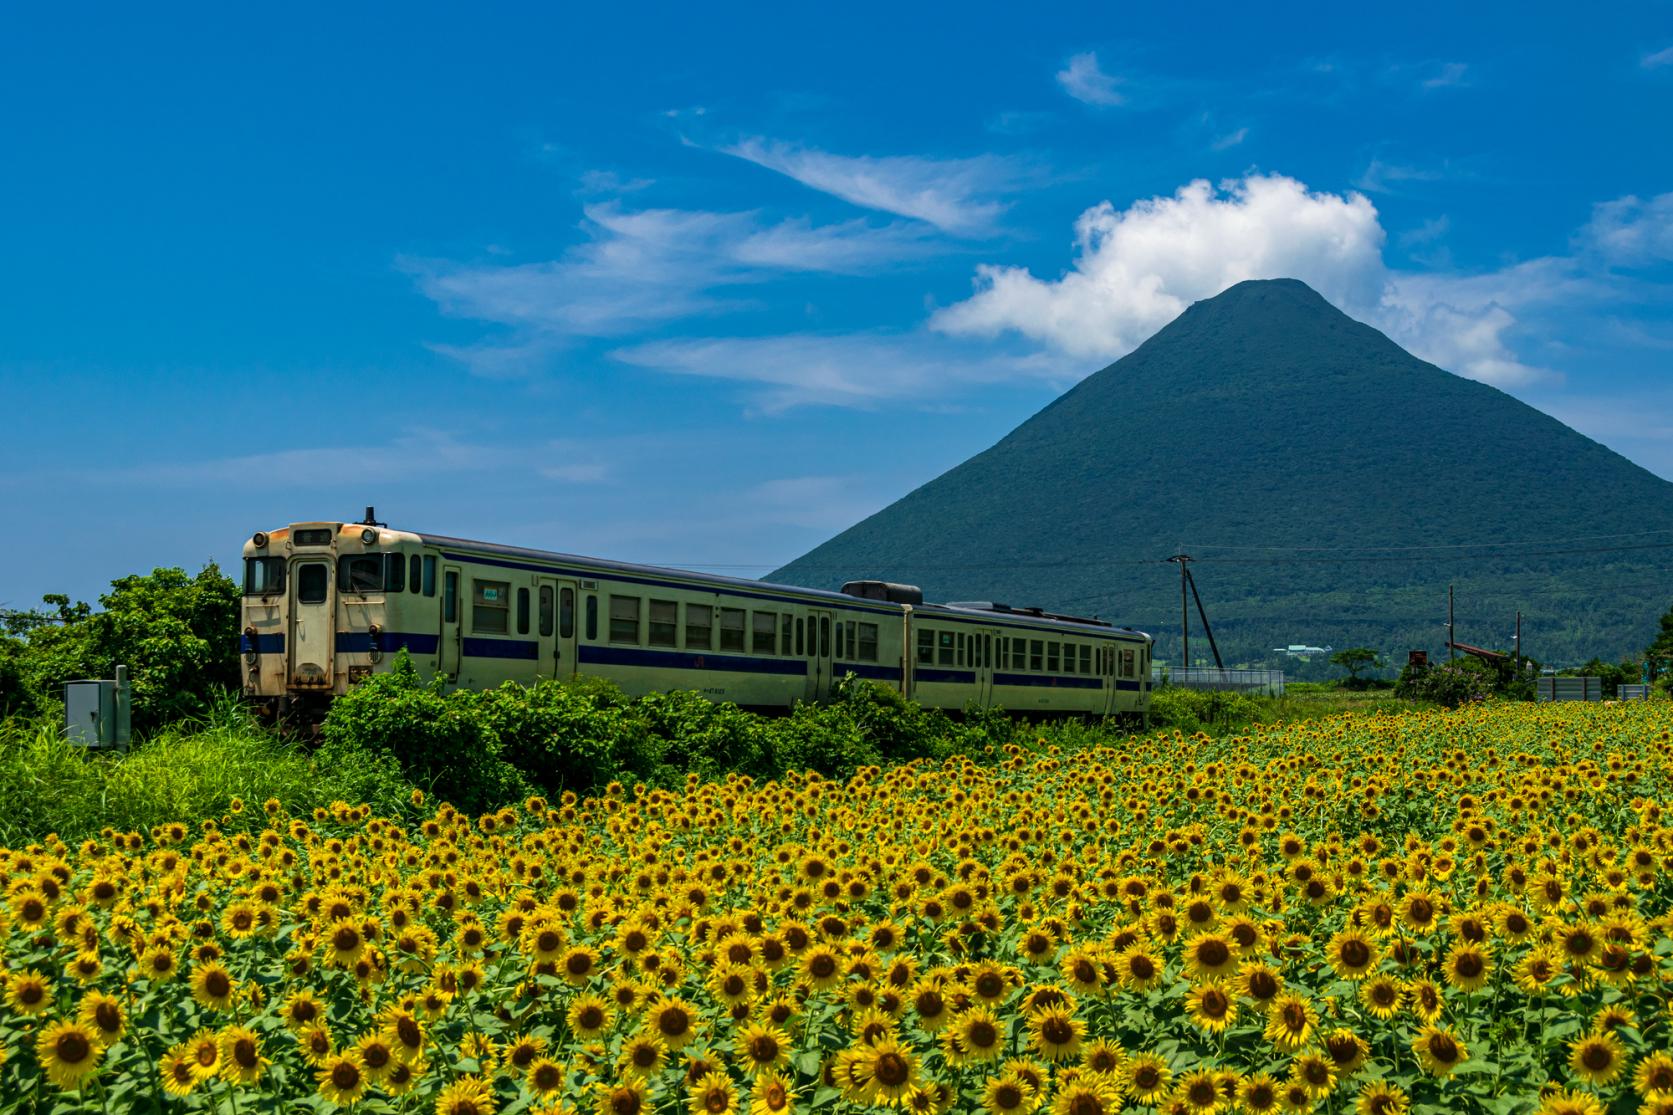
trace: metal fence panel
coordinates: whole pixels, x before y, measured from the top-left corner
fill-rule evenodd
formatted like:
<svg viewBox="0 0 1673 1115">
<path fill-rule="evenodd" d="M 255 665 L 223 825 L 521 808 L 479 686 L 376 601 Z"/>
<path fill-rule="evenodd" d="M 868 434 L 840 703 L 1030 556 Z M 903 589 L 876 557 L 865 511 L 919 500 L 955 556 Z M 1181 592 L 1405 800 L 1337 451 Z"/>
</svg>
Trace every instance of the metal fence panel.
<svg viewBox="0 0 1673 1115">
<path fill-rule="evenodd" d="M 1221 669 L 1201 667 L 1187 668 L 1153 667 L 1152 681 L 1157 685 L 1167 684 L 1194 690 L 1257 693 L 1273 696 L 1283 696 L 1285 687 L 1285 671 L 1265 669 Z"/>
<path fill-rule="evenodd" d="M 1543 676 L 1536 679 L 1536 699 L 1540 701 L 1601 701 L 1603 694 L 1601 677 L 1565 677 Z"/>
</svg>

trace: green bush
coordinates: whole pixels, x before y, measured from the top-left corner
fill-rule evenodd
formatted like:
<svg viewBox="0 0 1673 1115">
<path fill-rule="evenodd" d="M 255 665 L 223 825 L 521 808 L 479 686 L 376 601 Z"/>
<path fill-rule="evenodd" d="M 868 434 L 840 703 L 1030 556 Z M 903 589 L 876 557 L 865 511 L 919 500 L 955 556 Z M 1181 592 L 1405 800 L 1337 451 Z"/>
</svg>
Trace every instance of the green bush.
<svg viewBox="0 0 1673 1115">
<path fill-rule="evenodd" d="M 660 770 L 661 742 L 650 729 L 642 712 L 612 685 L 593 679 L 581 684 L 545 680 L 530 687 L 512 683 L 475 695 L 473 712 L 486 745 L 492 747 L 533 786 L 550 795 L 570 790 L 583 794 L 598 790 L 612 781 L 667 783 Z M 460 705 L 472 700 L 471 695 L 459 693 L 452 695 Z"/>
<path fill-rule="evenodd" d="M 1494 694 L 1500 680 L 1498 671 L 1473 656 L 1426 667 L 1407 667 L 1402 672 L 1396 687 L 1396 695 L 1408 699 L 1431 701 L 1444 707 L 1453 708 L 1463 704 L 1483 701 Z"/>
<path fill-rule="evenodd" d="M 442 681 L 421 682 L 406 651 L 399 652 L 389 673 L 374 675 L 334 701 L 320 729 L 325 747 L 350 748 L 395 758 L 404 779 L 468 812 L 486 811 L 525 795 L 528 784 L 516 766 L 502 757 L 495 732 L 486 725 L 472 692 L 445 693 Z"/>
<path fill-rule="evenodd" d="M 690 690 L 646 695 L 634 703 L 647 728 L 661 741 L 661 763 L 669 772 L 695 773 L 704 779 L 716 779 L 731 771 L 768 779 L 781 773 L 775 762 L 770 720 L 742 711 L 734 704 L 713 702 Z"/>
<path fill-rule="evenodd" d="M 1189 733 L 1244 725 L 1257 721 L 1263 710 L 1263 703 L 1259 698 L 1240 693 L 1195 690 L 1169 686 L 1163 686 L 1152 691 L 1150 721 L 1155 727 L 1175 729 Z"/>
</svg>

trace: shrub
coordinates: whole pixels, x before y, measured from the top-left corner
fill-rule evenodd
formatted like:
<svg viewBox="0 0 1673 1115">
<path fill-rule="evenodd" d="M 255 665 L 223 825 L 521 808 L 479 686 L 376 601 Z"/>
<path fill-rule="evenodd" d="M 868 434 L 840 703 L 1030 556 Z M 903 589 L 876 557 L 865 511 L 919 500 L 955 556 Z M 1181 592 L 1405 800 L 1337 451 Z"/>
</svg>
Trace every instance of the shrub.
<svg viewBox="0 0 1673 1115">
<path fill-rule="evenodd" d="M 694 773 L 704 779 L 715 779 L 731 771 L 766 779 L 780 774 L 775 762 L 769 720 L 743 711 L 731 703 L 715 703 L 692 691 L 674 691 L 647 695 L 634 703 L 648 730 L 661 740 L 661 763 L 671 771 Z"/>
<path fill-rule="evenodd" d="M 1498 680 L 1498 672 L 1472 656 L 1427 667 L 1413 668 L 1409 666 L 1402 671 L 1396 687 L 1396 694 L 1404 698 L 1430 701 L 1448 708 L 1483 701 L 1494 693 Z"/>
<path fill-rule="evenodd" d="M 550 795 L 569 790 L 585 794 L 615 781 L 672 782 L 661 770 L 661 741 L 654 736 L 642 712 L 611 684 L 590 678 L 582 683 L 543 681 L 528 687 L 511 682 L 475 696 L 473 712 L 482 733 L 483 745 L 494 747 L 504 760 L 514 765 L 529 783 Z"/>
<path fill-rule="evenodd" d="M 465 692 L 445 693 L 441 679 L 422 683 L 405 650 L 400 651 L 389 673 L 374 675 L 334 701 L 320 730 L 326 747 L 351 748 L 395 757 L 406 780 L 468 811 L 487 811 L 526 795 L 527 783 L 516 766 L 502 757 L 495 733 L 486 727 L 473 693 Z"/>
</svg>

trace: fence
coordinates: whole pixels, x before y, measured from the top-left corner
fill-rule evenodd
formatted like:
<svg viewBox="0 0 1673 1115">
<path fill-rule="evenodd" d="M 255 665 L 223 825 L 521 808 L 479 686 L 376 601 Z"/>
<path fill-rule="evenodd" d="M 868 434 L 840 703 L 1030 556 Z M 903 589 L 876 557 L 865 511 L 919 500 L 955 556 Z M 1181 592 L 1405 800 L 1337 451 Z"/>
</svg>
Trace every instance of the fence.
<svg viewBox="0 0 1673 1115">
<path fill-rule="evenodd" d="M 1623 683 L 1618 686 L 1618 699 L 1623 700 L 1649 700 L 1652 686 L 1645 684 L 1629 684 Z"/>
<path fill-rule="evenodd" d="M 1152 684 L 1166 684 L 1194 690 L 1254 693 L 1281 697 L 1285 690 L 1285 675 L 1282 670 L 1256 669 L 1178 668 L 1153 667 Z"/>
<path fill-rule="evenodd" d="M 1541 676 L 1536 679 L 1536 701 L 1601 701 L 1603 696 L 1602 679 L 1598 677 L 1569 677 Z"/>
</svg>

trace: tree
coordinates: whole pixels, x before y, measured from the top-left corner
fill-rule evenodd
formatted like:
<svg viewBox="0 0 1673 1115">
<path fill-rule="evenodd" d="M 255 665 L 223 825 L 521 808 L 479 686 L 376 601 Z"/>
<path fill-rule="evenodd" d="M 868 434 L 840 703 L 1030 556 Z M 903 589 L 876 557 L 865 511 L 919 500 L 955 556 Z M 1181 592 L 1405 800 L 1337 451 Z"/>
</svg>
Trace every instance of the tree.
<svg viewBox="0 0 1673 1115">
<path fill-rule="evenodd" d="M 1338 651 L 1330 656 L 1330 662 L 1348 671 L 1349 675 L 1347 682 L 1349 688 L 1356 688 L 1363 684 L 1365 679 L 1360 678 L 1360 672 L 1369 667 L 1380 669 L 1386 665 L 1376 650 L 1364 647 L 1355 647 Z"/>
<path fill-rule="evenodd" d="M 1650 662 L 1652 677 L 1656 677 L 1662 672 L 1663 664 L 1673 659 L 1673 607 L 1660 617 L 1657 637 L 1645 651 L 1645 656 Z"/>
</svg>

